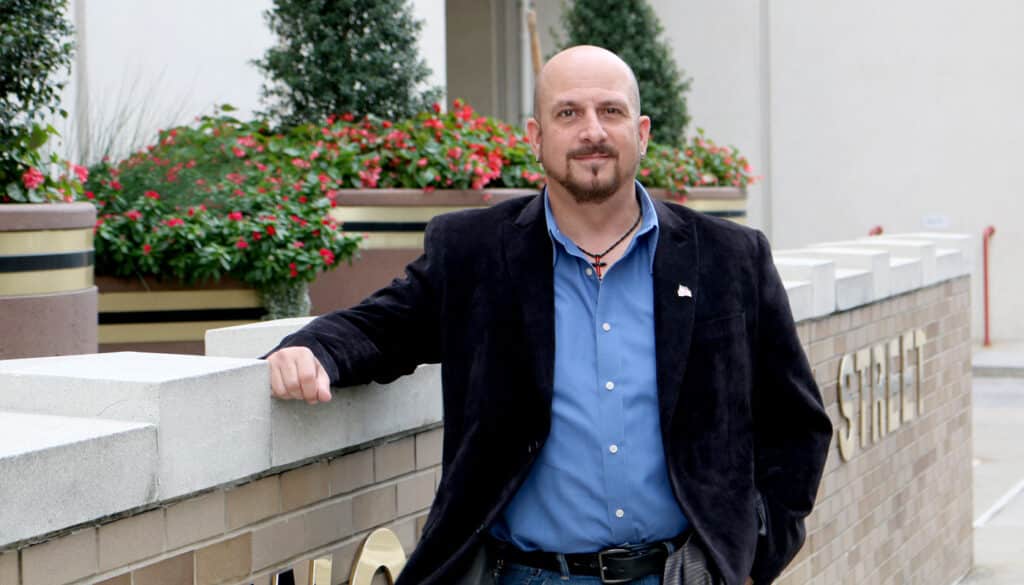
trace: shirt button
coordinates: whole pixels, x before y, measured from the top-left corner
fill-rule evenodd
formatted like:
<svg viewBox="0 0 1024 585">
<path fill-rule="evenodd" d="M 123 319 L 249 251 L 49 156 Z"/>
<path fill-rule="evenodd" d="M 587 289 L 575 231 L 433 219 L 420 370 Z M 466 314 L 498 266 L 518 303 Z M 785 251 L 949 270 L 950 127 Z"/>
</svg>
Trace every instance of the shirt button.
<svg viewBox="0 0 1024 585">
<path fill-rule="evenodd" d="M 587 268 L 585 269 L 585 273 L 587 276 L 591 276 L 593 273 L 593 269 L 591 268 Z"/>
<path fill-rule="evenodd" d="M 615 512 L 615 516 L 618 518 L 623 518 L 624 516 L 624 510 L 620 509 L 617 509 Z"/>
<path fill-rule="evenodd" d="M 607 322 L 602 324 L 602 329 L 607 332 L 611 330 L 611 325 Z"/>
<path fill-rule="evenodd" d="M 608 390 L 612 390 L 616 387 L 615 386 L 614 382 L 610 381 L 608 381 L 607 383 L 606 381 L 605 388 Z"/>
<path fill-rule="evenodd" d="M 613 454 L 616 454 L 619 450 L 617 445 L 613 444 L 609 446 L 609 452 Z"/>
</svg>

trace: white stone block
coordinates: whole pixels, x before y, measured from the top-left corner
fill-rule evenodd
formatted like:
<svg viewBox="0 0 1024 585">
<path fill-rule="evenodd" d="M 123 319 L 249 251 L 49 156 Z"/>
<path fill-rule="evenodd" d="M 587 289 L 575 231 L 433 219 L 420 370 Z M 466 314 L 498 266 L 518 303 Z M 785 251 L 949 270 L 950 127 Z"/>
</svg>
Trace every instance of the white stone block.
<svg viewBox="0 0 1024 585">
<path fill-rule="evenodd" d="M 790 306 L 794 321 L 797 322 L 814 317 L 814 290 L 812 284 L 807 281 L 789 281 L 783 280 L 783 284 L 788 296 Z"/>
<path fill-rule="evenodd" d="M 901 257 L 893 257 L 891 260 L 891 275 L 892 295 L 896 295 L 904 293 L 920 288 L 925 284 L 922 263 L 920 259 Z"/>
<path fill-rule="evenodd" d="M 300 317 L 296 318 L 282 319 L 207 330 L 205 334 L 205 355 L 210 356 L 248 358 L 258 358 L 274 348 L 282 338 L 296 331 L 316 317 Z"/>
<path fill-rule="evenodd" d="M 939 281 L 943 281 L 970 273 L 970 269 L 966 260 L 961 250 L 953 248 L 937 248 L 936 253 L 937 276 Z"/>
<path fill-rule="evenodd" d="M 868 237 L 850 243 L 851 245 L 866 246 L 875 249 L 881 249 L 890 252 L 893 258 L 912 258 L 920 260 L 922 275 L 922 287 L 938 282 L 938 277 L 936 265 L 936 245 L 930 241 L 907 239 Z M 892 294 L 898 294 L 895 290 Z"/>
<path fill-rule="evenodd" d="M 870 274 L 872 299 L 880 299 L 890 295 L 890 254 L 883 250 L 876 250 L 857 248 L 812 247 L 812 248 L 785 250 L 773 252 L 775 256 L 820 258 L 833 261 L 838 269 L 866 271 Z M 839 293 L 837 289 L 837 308 L 843 309 L 839 306 L 838 299 Z"/>
<path fill-rule="evenodd" d="M 782 256 L 775 256 L 774 263 L 780 275 L 784 281 L 806 281 L 811 283 L 813 296 L 812 305 L 812 316 L 817 317 L 827 315 L 836 310 L 835 293 L 835 263 L 830 260 L 813 258 Z"/>
<path fill-rule="evenodd" d="M 386 436 L 439 422 L 442 417 L 442 398 L 439 365 L 422 365 L 413 373 L 387 385 L 373 384 L 364 386 L 335 389 L 331 402 L 312 405 L 296 400 L 273 400 L 271 415 L 273 423 L 273 466 L 284 465 Z"/>
<path fill-rule="evenodd" d="M 841 268 L 836 270 L 836 302 L 838 310 L 844 310 L 870 303 L 876 299 L 874 288 L 873 273 L 863 270 Z"/>
<path fill-rule="evenodd" d="M 157 429 L 150 424 L 0 411 L 0 548 L 10 543 L 78 524 L 152 502 L 157 498 Z"/>
<path fill-rule="evenodd" d="M 258 360 L 125 352 L 0 361 L 0 409 L 25 412 L 143 422 L 157 425 L 159 438 L 159 498 L 164 499 L 248 476 L 269 468 L 271 434 L 268 367 Z"/>
<path fill-rule="evenodd" d="M 960 251 L 967 271 L 971 272 L 981 263 L 977 260 L 981 250 L 981 242 L 979 237 L 958 233 L 936 232 L 916 232 L 901 234 L 887 234 L 879 237 L 886 238 L 920 240 L 933 242 L 939 249 L 946 248 L 953 248 Z"/>
</svg>

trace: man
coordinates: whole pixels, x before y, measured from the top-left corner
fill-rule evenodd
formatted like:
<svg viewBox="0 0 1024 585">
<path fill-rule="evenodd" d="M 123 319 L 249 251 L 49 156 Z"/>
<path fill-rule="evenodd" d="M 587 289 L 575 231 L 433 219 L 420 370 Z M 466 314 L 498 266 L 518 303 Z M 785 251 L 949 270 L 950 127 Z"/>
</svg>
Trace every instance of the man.
<svg viewBox="0 0 1024 585">
<path fill-rule="evenodd" d="M 634 177 L 649 140 L 650 119 L 640 114 L 638 89 L 631 69 L 614 54 L 596 47 L 573 47 L 551 58 L 538 78 L 533 119 L 526 125 L 531 144 L 548 177 L 544 194 L 434 218 L 425 232 L 425 254 L 407 267 L 407 275 L 354 308 L 325 315 L 283 341 L 270 358 L 273 394 L 313 402 L 330 400 L 329 385 L 390 381 L 424 362 L 442 362 L 444 421 L 443 476 L 421 539 L 400 578 L 400 584 L 605 582 L 658 583 L 667 555 L 692 535 L 706 552 L 712 572 L 728 585 L 771 583 L 803 544 L 805 516 L 811 511 L 832 429 L 798 340 L 785 293 L 760 232 L 652 200 Z"/>
</svg>

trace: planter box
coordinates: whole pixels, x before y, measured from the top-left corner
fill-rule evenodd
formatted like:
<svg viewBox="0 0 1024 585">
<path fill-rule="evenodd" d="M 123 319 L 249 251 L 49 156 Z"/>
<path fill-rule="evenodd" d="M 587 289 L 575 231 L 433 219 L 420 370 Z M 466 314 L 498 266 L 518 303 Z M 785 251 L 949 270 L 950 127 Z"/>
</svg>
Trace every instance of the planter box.
<svg viewBox="0 0 1024 585">
<path fill-rule="evenodd" d="M 90 203 L 46 203 L 42 204 L 0 204 L 0 329 L 4 334 L 0 339 L 0 359 L 91 353 L 97 350 L 97 328 L 96 324 L 97 292 L 94 282 L 93 228 L 96 220 L 96 210 Z"/>
<path fill-rule="evenodd" d="M 349 264 L 343 263 L 334 270 L 320 275 L 310 289 L 314 315 L 354 305 L 404 273 L 404 267 L 422 253 L 423 231 L 428 221 L 438 214 L 470 208 L 486 207 L 512 198 L 535 194 L 535 190 L 512 189 L 472 190 L 445 190 L 426 193 L 416 189 L 378 189 L 374 190 L 343 190 L 336 199 L 338 206 L 332 210 L 332 216 L 343 223 L 342 229 L 347 232 L 363 234 L 364 239 L 357 257 Z M 683 204 L 696 210 L 741 223 L 746 221 L 746 191 L 734 188 L 698 188 L 690 190 Z M 651 196 L 678 201 L 665 189 L 650 189 Z"/>
<path fill-rule="evenodd" d="M 310 287 L 313 315 L 354 305 L 395 278 L 403 275 L 405 266 L 422 253 L 424 228 L 429 220 L 439 214 L 463 209 L 485 207 L 513 198 L 535 194 L 533 190 L 500 189 L 483 191 L 447 190 L 427 193 L 416 189 L 379 189 L 375 190 L 344 190 L 337 197 L 338 206 L 331 211 L 346 232 L 363 234 L 364 239 L 357 257 L 318 277 Z M 256 322 L 265 314 L 256 291 L 238 282 L 226 279 L 218 283 L 195 287 L 150 279 L 134 279 L 100 276 L 95 278 L 99 289 L 99 351 L 141 351 L 203 355 L 205 330 Z M 738 189 L 696 189 L 687 194 L 685 205 L 710 214 L 741 222 L 745 221 L 746 193 Z M 653 196 L 672 200 L 666 190 L 650 190 Z"/>
<path fill-rule="evenodd" d="M 96 280 L 99 290 L 99 348 L 100 352 L 135 351 L 204 355 L 204 333 L 209 329 L 251 323 L 259 320 L 265 312 L 256 291 L 239 282 L 229 279 L 199 286 L 188 286 L 174 282 L 162 282 L 152 278 L 126 278 L 97 275 Z"/>
</svg>

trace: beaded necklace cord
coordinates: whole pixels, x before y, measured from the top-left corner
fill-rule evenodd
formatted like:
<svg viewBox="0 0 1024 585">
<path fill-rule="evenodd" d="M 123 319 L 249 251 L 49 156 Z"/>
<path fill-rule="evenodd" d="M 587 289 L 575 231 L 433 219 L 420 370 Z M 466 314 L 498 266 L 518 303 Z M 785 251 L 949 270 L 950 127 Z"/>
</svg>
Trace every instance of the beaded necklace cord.
<svg viewBox="0 0 1024 585">
<path fill-rule="evenodd" d="M 638 209 L 638 216 L 634 222 L 623 235 L 602 252 L 597 254 L 589 252 L 581 247 L 577 244 L 577 248 L 586 255 L 594 259 L 591 263 L 595 270 L 598 278 L 602 278 L 602 269 L 608 264 L 601 259 L 622 243 L 627 237 L 641 223 L 643 211 L 642 206 Z"/>
</svg>

